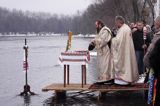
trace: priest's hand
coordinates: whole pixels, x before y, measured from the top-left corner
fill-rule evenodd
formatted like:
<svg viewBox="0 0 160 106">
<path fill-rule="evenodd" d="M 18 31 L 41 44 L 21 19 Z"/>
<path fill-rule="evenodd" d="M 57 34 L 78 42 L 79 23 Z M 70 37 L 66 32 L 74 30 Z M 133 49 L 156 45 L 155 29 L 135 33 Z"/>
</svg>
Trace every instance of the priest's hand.
<svg viewBox="0 0 160 106">
<path fill-rule="evenodd" d="M 90 51 L 94 49 L 95 47 L 95 46 L 94 42 L 91 42 L 88 47 L 89 52 Z"/>
</svg>

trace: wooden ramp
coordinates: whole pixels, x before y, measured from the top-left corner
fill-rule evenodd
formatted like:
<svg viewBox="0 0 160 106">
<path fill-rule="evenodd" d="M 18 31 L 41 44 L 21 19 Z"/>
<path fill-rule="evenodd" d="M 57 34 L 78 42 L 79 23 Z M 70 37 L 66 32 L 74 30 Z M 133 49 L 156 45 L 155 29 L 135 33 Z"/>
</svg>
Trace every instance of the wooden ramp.
<svg viewBox="0 0 160 106">
<path fill-rule="evenodd" d="M 64 84 L 52 84 L 47 86 L 42 89 L 42 91 L 71 91 L 78 90 L 82 90 L 91 91 L 89 90 L 98 91 L 112 91 L 127 90 L 148 90 L 148 85 L 146 82 L 145 84 L 141 83 L 142 84 L 133 84 L 128 86 L 114 85 L 102 85 L 88 84 L 84 85 L 82 89 L 82 87 L 81 84 L 70 84 L 65 86 L 67 87 L 64 87 Z"/>
</svg>

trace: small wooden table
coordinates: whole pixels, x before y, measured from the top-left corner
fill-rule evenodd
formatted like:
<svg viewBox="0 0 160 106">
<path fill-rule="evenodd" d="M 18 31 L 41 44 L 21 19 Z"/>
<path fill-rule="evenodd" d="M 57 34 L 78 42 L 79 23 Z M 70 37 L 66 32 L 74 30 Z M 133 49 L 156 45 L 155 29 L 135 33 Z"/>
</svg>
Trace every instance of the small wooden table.
<svg viewBox="0 0 160 106">
<path fill-rule="evenodd" d="M 63 64 L 64 68 L 64 87 L 66 87 L 66 81 L 68 86 L 70 83 L 69 84 L 70 75 L 69 73 L 70 69 L 70 65 L 81 65 L 81 72 L 82 70 L 81 75 L 82 75 L 81 77 L 82 81 L 81 85 L 82 83 L 82 89 L 83 87 L 83 86 L 87 84 L 86 77 L 86 66 L 90 60 L 90 56 L 88 51 L 71 51 L 67 52 L 61 52 L 61 54 L 59 58 L 60 62 Z"/>
</svg>

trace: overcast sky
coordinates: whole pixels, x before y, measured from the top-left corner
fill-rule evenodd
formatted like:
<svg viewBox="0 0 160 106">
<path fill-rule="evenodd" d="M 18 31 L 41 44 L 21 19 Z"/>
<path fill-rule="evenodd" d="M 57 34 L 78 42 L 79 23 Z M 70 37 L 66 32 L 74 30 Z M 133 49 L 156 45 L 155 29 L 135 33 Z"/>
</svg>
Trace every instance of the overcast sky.
<svg viewBox="0 0 160 106">
<path fill-rule="evenodd" d="M 61 14 L 70 15 L 75 14 L 78 10 L 83 11 L 87 8 L 89 4 L 91 4 L 93 0 L 0 0 L 0 5 L 1 7 L 5 7 L 11 9 L 16 8 L 14 9 L 23 10 L 25 11 L 26 10 L 37 12 L 48 12 L 54 14 L 54 13 Z"/>
</svg>

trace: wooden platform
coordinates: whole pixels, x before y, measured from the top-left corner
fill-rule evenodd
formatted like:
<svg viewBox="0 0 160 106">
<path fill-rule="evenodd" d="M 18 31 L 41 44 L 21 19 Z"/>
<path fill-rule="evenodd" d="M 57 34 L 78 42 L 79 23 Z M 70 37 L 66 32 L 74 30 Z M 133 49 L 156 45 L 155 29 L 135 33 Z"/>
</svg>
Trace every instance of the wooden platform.
<svg viewBox="0 0 160 106">
<path fill-rule="evenodd" d="M 125 86 L 119 85 L 91 85 L 89 89 L 93 90 L 106 91 L 114 91 L 127 90 L 148 90 L 148 84 L 146 83 L 147 84 L 140 83 L 142 84 L 134 84 Z"/>
<path fill-rule="evenodd" d="M 47 86 L 42 89 L 42 91 L 67 91 L 80 90 L 84 90 L 88 91 L 92 90 L 97 91 L 112 91 L 127 90 L 148 90 L 148 84 L 144 84 L 143 83 L 139 84 L 133 84 L 129 86 L 112 85 L 100 85 L 90 84 L 84 85 L 83 89 L 81 85 L 82 84 L 70 84 L 65 86 L 67 87 L 64 87 L 64 84 L 52 84 Z"/>
<path fill-rule="evenodd" d="M 65 86 L 67 87 L 64 87 L 64 84 L 52 84 L 50 85 L 49 85 L 43 88 L 42 91 L 56 91 L 61 90 L 59 91 L 64 90 L 65 91 L 78 90 L 89 90 L 89 87 L 92 85 L 90 84 L 84 85 L 82 89 L 82 85 L 80 84 L 70 84 Z"/>
</svg>

